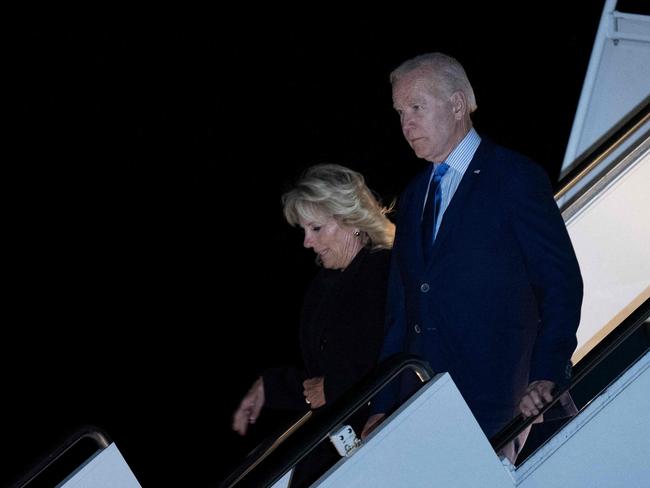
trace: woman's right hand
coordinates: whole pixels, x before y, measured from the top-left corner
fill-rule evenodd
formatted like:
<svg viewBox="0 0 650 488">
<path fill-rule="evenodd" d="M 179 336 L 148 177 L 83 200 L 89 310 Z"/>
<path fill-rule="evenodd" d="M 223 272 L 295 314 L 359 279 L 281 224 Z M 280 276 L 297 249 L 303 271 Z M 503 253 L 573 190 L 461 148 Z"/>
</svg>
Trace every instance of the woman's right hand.
<svg viewBox="0 0 650 488">
<path fill-rule="evenodd" d="M 233 416 L 233 420 L 232 429 L 242 436 L 246 434 L 249 424 L 254 424 L 258 418 L 265 401 L 264 391 L 263 378 L 259 377 L 253 384 L 240 403 Z"/>
</svg>

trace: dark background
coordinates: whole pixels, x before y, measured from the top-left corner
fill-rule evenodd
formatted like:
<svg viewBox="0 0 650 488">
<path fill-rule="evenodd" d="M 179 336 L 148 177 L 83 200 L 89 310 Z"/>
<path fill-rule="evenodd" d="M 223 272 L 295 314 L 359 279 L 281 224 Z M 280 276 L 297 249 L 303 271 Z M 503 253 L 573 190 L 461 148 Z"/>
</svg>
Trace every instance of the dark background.
<svg viewBox="0 0 650 488">
<path fill-rule="evenodd" d="M 248 440 L 229 431 L 231 413 L 262 367 L 298 361 L 296 326 L 303 290 L 315 271 L 312 252 L 303 249 L 300 232 L 287 226 L 281 216 L 280 195 L 304 167 L 320 162 L 336 162 L 363 172 L 369 185 L 389 204 L 422 165 L 404 142 L 391 103 L 388 73 L 406 58 L 435 49 L 455 56 L 466 67 L 480 106 L 473 120 L 478 131 L 535 159 L 557 180 L 604 1 L 506 7 L 441 7 L 434 12 L 412 12 L 282 11 L 230 14 L 165 12 L 164 20 L 145 15 L 89 16 L 84 22 L 25 18 L 10 44 L 19 112 L 11 131 L 15 175 L 8 179 L 12 252 L 7 314 L 2 339 L 4 385 L 3 484 L 21 473 L 78 426 L 91 423 L 105 430 L 114 440 L 143 486 L 171 486 L 188 476 L 185 486 L 202 486 L 221 479 L 274 426 L 270 416 L 261 419 Z"/>
</svg>

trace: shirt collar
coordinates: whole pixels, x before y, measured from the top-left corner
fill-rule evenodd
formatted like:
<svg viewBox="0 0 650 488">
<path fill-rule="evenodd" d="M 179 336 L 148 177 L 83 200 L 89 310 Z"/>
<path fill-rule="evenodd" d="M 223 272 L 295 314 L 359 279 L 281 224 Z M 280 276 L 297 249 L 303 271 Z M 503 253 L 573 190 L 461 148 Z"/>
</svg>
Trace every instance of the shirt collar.
<svg viewBox="0 0 650 488">
<path fill-rule="evenodd" d="M 451 169 L 463 174 L 469 165 L 481 141 L 480 137 L 473 127 L 472 127 L 465 136 L 449 155 L 444 162 L 449 165 Z"/>
</svg>

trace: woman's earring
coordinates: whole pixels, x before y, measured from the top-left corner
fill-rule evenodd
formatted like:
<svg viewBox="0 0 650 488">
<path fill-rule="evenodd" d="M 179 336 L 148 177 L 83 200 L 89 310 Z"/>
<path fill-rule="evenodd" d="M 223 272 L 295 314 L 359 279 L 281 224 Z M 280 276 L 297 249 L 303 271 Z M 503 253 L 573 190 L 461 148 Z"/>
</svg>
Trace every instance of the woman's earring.
<svg viewBox="0 0 650 488">
<path fill-rule="evenodd" d="M 361 236 L 360 235 L 360 230 L 359 232 L 358 230 L 354 232 L 354 235 L 357 237 Z"/>
</svg>

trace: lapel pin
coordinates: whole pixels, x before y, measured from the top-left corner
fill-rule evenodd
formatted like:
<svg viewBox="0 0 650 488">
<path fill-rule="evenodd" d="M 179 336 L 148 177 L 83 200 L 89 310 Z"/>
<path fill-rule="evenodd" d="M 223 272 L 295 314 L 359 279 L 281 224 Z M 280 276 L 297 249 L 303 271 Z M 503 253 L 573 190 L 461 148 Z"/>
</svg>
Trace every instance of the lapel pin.
<svg viewBox="0 0 650 488">
<path fill-rule="evenodd" d="M 479 169 L 475 170 L 474 169 L 474 174 L 480 174 L 481 170 Z"/>
</svg>

